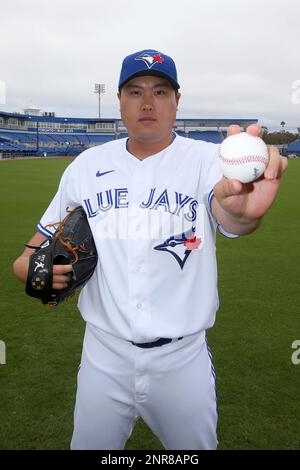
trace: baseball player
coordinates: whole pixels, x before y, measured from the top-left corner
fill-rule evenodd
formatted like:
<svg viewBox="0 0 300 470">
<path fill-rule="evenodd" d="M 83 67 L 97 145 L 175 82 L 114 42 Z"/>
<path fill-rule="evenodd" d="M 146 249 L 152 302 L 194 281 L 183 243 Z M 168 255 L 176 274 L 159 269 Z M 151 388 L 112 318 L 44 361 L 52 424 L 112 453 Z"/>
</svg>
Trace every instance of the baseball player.
<svg viewBox="0 0 300 470">
<path fill-rule="evenodd" d="M 281 176 L 287 165 L 287 160 L 280 156 L 276 148 L 271 147 L 269 164 L 262 178 L 251 185 L 223 178 L 217 162 L 218 145 L 181 137 L 172 131 L 180 98 L 178 78 L 174 61 L 167 55 L 155 50 L 144 50 L 127 56 L 122 63 L 118 94 L 122 119 L 128 131 L 128 137 L 86 150 L 73 161 L 64 172 L 57 192 L 37 226 L 38 231 L 29 243 L 34 246 L 53 234 L 49 225 L 65 217 L 67 207 L 82 206 L 86 212 L 98 252 L 98 263 L 93 275 L 81 292 L 78 306 L 86 325 L 75 406 L 72 449 L 123 449 L 137 419 L 142 417 L 166 449 L 217 449 L 217 409 L 215 375 L 210 351 L 206 339 L 206 330 L 213 326 L 218 305 L 215 241 L 217 228 L 228 237 L 244 235 L 255 230 L 276 196 Z M 61 290 L 68 285 L 71 266 L 54 266 L 53 287 Z M 25 283 L 31 249 L 27 248 L 14 264 L 14 272 Z M 260 128 L 252 125 L 246 132 L 259 136 Z M 228 134 L 240 132 L 238 126 L 230 126 Z"/>
</svg>

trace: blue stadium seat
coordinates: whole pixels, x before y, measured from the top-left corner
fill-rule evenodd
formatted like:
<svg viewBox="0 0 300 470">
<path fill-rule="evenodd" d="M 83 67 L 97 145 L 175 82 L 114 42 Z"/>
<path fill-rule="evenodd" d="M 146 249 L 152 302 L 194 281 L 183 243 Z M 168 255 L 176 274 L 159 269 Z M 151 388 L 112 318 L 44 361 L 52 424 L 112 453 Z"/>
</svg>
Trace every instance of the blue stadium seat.
<svg viewBox="0 0 300 470">
<path fill-rule="evenodd" d="M 298 154 L 296 155 L 300 154 L 300 140 L 297 140 L 289 144 L 288 148 L 288 152 Z"/>
<path fill-rule="evenodd" d="M 90 141 L 91 144 L 96 143 L 104 143 L 110 141 L 114 139 L 114 137 L 115 136 L 106 134 L 100 135 L 88 134 Z"/>
<path fill-rule="evenodd" d="M 215 144 L 221 143 L 222 139 L 221 133 L 218 131 L 190 131 L 187 137 L 198 140 L 203 140 L 208 142 L 217 143 Z"/>
</svg>

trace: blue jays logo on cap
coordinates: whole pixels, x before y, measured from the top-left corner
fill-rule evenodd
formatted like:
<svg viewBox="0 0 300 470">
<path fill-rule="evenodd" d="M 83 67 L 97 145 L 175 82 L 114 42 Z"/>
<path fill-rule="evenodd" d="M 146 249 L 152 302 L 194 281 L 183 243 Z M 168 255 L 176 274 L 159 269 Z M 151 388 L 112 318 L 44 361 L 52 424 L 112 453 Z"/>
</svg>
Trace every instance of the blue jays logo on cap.
<svg viewBox="0 0 300 470">
<path fill-rule="evenodd" d="M 176 66 L 172 58 L 158 51 L 149 49 L 137 52 L 128 56 L 123 60 L 119 82 L 119 90 L 130 80 L 137 76 L 152 75 L 162 77 L 169 81 L 175 90 L 179 90 L 180 86 L 178 83 Z"/>
<path fill-rule="evenodd" d="M 164 58 L 160 55 L 160 53 L 149 54 L 147 53 L 142 53 L 141 55 L 135 58 L 135 60 L 143 60 L 149 69 L 154 65 L 157 63 L 161 63 L 164 62 Z"/>
</svg>

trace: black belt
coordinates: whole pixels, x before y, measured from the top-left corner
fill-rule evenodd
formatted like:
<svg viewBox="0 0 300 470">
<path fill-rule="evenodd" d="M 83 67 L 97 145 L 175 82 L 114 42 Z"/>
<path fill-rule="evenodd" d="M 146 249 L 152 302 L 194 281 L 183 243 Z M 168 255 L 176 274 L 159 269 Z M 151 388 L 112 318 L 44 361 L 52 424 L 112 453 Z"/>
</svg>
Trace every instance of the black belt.
<svg viewBox="0 0 300 470">
<path fill-rule="evenodd" d="M 171 338 L 159 338 L 158 340 L 154 342 L 142 343 L 138 343 L 130 342 L 134 345 L 141 348 L 151 348 L 161 346 L 172 342 L 174 340 Z M 177 340 L 180 340 L 184 337 L 179 337 L 181 338 L 177 338 Z"/>
</svg>

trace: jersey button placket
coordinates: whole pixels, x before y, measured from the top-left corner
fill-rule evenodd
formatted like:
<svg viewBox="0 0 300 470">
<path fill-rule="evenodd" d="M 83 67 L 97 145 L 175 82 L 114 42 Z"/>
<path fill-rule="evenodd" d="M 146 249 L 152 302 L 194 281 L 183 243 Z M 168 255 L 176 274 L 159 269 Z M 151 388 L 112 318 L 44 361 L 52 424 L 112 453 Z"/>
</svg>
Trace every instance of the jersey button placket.
<svg viewBox="0 0 300 470">
<path fill-rule="evenodd" d="M 141 236 L 138 230 L 135 233 L 135 227 L 140 227 L 143 231 L 145 222 L 144 220 L 145 214 L 140 205 L 143 200 L 143 196 L 145 188 L 145 176 L 142 165 L 138 165 L 135 169 L 132 175 L 131 185 L 130 204 L 132 204 L 133 216 L 131 221 L 129 217 L 129 223 L 132 223 L 131 229 L 128 242 L 128 258 L 129 280 L 130 299 L 131 311 L 131 325 L 133 340 L 136 342 L 146 342 L 145 335 L 149 330 L 151 322 L 149 308 L 147 267 L 145 263 L 145 257 L 147 257 L 148 243 L 147 237 Z"/>
</svg>

